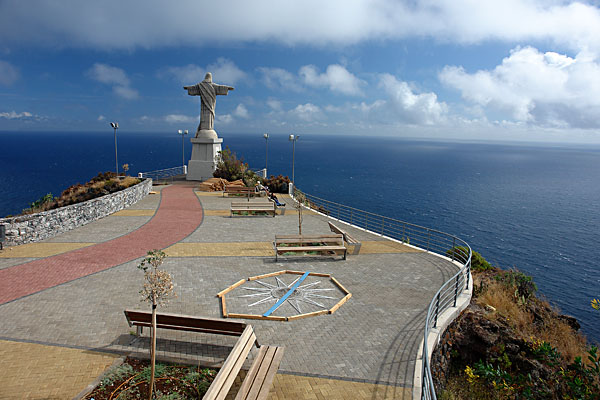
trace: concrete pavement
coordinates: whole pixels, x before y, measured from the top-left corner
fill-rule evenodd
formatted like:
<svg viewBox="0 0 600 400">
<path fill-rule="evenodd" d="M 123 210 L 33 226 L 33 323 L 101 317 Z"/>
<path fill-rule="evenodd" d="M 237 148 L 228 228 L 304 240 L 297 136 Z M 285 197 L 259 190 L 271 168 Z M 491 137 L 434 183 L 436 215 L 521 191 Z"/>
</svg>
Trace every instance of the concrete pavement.
<svg viewBox="0 0 600 400">
<path fill-rule="evenodd" d="M 150 244 L 164 249 L 168 256 L 163 266 L 173 275 L 178 296 L 163 311 L 194 315 L 220 317 L 220 306 L 215 294 L 243 278 L 286 269 L 333 274 L 354 296 L 334 314 L 287 322 L 251 321 L 261 343 L 286 346 L 286 352 L 270 398 L 401 398 L 410 395 L 415 361 L 427 305 L 441 284 L 456 272 L 456 267 L 447 260 L 348 226 L 343 227 L 364 243 L 360 254 L 344 260 L 308 257 L 274 260 L 271 244 L 275 234 L 295 234 L 298 229 L 298 216 L 290 208 L 290 198 L 284 217 L 229 217 L 229 204 L 240 199 L 193 192 L 191 187 L 173 185 L 165 188 L 160 195 L 151 195 L 126 210 L 41 243 L 10 248 L 0 252 L 0 272 L 10 271 L 18 285 L 28 287 L 31 279 L 20 281 L 34 262 L 39 283 L 22 292 L 3 287 L 11 293 L 0 307 L 0 352 L 7 343 L 32 341 L 50 348 L 62 347 L 123 354 L 148 350 L 148 338 L 133 338 L 123 315 L 124 308 L 149 308 L 139 297 L 143 274 L 136 268 L 142 253 L 129 253 L 127 247 L 139 249 Z M 218 365 L 227 356 L 235 339 L 159 330 L 158 356 L 193 359 L 207 365 Z M 129 258 L 72 277 L 73 269 L 82 271 L 80 258 L 64 256 L 103 245 L 94 257 L 112 259 L 111 252 L 127 253 Z M 303 234 L 328 234 L 327 218 L 313 213 L 304 213 Z M 46 278 L 43 261 L 60 256 L 65 269 L 62 282 Z M 23 358 L 40 359 L 41 349 L 22 350 Z M 163 201 L 174 191 L 184 200 L 174 204 Z M 129 245 L 116 247 L 110 244 L 120 240 Z M 251 307 L 242 299 L 237 299 L 239 307 Z"/>
</svg>

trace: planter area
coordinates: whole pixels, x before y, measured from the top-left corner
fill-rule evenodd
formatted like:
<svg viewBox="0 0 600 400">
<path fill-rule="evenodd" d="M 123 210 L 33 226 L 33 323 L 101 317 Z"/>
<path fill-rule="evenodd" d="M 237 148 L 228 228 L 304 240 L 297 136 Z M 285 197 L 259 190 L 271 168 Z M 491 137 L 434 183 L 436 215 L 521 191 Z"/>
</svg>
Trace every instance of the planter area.
<svg viewBox="0 0 600 400">
<path fill-rule="evenodd" d="M 152 185 L 152 179 L 144 179 L 141 183 L 117 192 L 80 203 L 38 213 L 5 218 L 0 218 L 0 225 L 4 225 L 5 233 L 4 245 L 13 246 L 40 241 L 70 230 L 101 218 L 127 207 L 135 203 L 144 197 L 150 192 Z"/>
</svg>

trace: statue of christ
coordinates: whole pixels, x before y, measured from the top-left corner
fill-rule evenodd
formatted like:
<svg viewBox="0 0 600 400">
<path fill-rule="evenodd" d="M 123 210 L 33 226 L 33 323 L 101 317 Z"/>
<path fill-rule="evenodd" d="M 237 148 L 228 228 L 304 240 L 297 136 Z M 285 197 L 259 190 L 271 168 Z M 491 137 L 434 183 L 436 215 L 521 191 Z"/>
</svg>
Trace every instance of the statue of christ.
<svg viewBox="0 0 600 400">
<path fill-rule="evenodd" d="M 200 122 L 196 134 L 196 138 L 201 130 L 213 130 L 213 127 L 215 115 L 216 95 L 227 95 L 229 90 L 234 90 L 234 88 L 230 86 L 216 84 L 212 82 L 212 74 L 208 72 L 203 81 L 195 85 L 183 87 L 188 91 L 188 95 L 195 96 L 199 95 L 201 98 L 201 105 Z"/>
</svg>

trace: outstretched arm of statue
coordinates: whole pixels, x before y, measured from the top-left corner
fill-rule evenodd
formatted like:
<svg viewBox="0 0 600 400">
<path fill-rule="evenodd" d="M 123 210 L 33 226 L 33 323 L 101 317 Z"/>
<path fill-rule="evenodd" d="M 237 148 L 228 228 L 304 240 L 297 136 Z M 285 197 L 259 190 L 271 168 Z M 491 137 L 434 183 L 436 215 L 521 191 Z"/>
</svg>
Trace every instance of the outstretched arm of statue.
<svg viewBox="0 0 600 400">
<path fill-rule="evenodd" d="M 227 95 L 228 91 L 230 90 L 234 90 L 234 88 L 230 86 L 213 84 L 213 86 L 217 95 Z"/>
<path fill-rule="evenodd" d="M 201 94 L 199 92 L 198 85 L 192 85 L 190 86 L 184 86 L 183 88 L 188 91 L 188 95 L 197 95 Z"/>
</svg>

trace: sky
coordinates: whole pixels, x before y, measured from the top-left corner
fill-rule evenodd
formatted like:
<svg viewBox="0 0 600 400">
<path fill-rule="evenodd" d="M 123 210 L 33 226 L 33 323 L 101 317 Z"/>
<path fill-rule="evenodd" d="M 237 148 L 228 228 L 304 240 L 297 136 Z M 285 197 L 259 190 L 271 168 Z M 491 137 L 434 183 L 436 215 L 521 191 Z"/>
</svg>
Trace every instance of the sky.
<svg viewBox="0 0 600 400">
<path fill-rule="evenodd" d="M 197 84 L 209 70 L 216 83 L 234 86 L 235 90 L 217 98 L 215 128 L 218 133 L 328 134 L 452 139 L 600 143 L 600 3 L 596 1 L 514 0 L 401 0 L 204 1 L 108 0 L 0 0 L 0 131 L 110 131 L 109 121 L 118 121 L 121 131 L 166 132 L 186 129 L 195 133 L 199 120 L 199 97 L 188 96 L 182 86 Z"/>
</svg>

